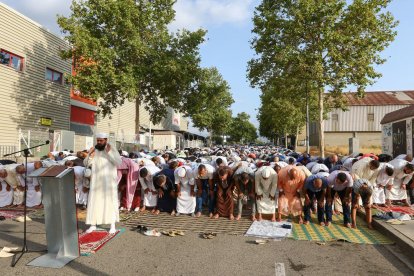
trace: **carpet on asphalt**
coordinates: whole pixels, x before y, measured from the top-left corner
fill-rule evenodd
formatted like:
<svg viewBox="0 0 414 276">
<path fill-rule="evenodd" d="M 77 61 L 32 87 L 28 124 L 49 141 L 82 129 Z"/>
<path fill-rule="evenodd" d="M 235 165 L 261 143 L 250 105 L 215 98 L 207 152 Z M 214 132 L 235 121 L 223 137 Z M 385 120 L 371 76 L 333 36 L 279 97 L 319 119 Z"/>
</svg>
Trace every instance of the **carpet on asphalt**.
<svg viewBox="0 0 414 276">
<path fill-rule="evenodd" d="M 18 209 L 0 209 L 0 216 L 4 216 L 7 219 L 14 219 L 20 216 L 23 216 L 24 214 L 24 210 Z M 29 214 L 33 211 L 28 209 L 26 213 Z"/>
<path fill-rule="evenodd" d="M 125 228 L 124 228 L 117 230 L 117 232 L 112 234 L 110 234 L 107 230 L 103 229 L 98 229 L 92 233 L 88 233 L 84 232 L 79 235 L 79 242 L 80 252 L 82 256 L 88 256 L 92 254 L 93 253 L 95 253 L 107 244 L 109 241 L 125 232 Z"/>
<path fill-rule="evenodd" d="M 161 213 L 157 216 L 147 211 L 146 212 L 142 212 L 125 223 L 128 227 L 134 228 L 140 225 L 145 226 L 151 229 L 163 230 L 166 231 L 175 229 L 177 230 L 190 231 L 198 233 L 203 233 L 207 232 L 233 234 L 238 235 L 242 235 L 246 233 L 252 223 L 249 218 L 249 216 L 243 217 L 238 221 L 225 218 L 212 219 L 205 215 L 198 218 L 192 217 L 188 215 L 172 216 L 168 213 Z"/>
<path fill-rule="evenodd" d="M 414 216 L 414 209 L 408 206 L 383 206 L 385 207 L 378 206 L 374 207 L 374 208 L 383 212 L 397 212 L 407 214 L 411 216 Z"/>
<path fill-rule="evenodd" d="M 351 243 L 364 244 L 393 244 L 394 242 L 376 230 L 369 229 L 363 219 L 357 217 L 357 229 L 347 228 L 343 226 L 343 215 L 333 215 L 333 221 L 329 227 L 324 226 L 320 226 L 314 214 L 311 223 L 307 225 L 295 223 L 293 225 L 292 238 L 296 240 L 302 240 L 322 242 L 335 241 L 346 241 Z"/>
</svg>

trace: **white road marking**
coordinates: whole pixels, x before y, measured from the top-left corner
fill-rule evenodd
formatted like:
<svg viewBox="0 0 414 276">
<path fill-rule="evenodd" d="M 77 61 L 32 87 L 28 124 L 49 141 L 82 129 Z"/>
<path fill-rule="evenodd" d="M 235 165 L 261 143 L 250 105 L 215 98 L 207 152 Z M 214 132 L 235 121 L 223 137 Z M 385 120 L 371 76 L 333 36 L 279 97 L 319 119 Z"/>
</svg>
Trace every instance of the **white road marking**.
<svg viewBox="0 0 414 276">
<path fill-rule="evenodd" d="M 278 276 L 284 276 L 286 275 L 285 270 L 285 268 L 284 263 L 275 263 L 275 275 Z"/>
</svg>

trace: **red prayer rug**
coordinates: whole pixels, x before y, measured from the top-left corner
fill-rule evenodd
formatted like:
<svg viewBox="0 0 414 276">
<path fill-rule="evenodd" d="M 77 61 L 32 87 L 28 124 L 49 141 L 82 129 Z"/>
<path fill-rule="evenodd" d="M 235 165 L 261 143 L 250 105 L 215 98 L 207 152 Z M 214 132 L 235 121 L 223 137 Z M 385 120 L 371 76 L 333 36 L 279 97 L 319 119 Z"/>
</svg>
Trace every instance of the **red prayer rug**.
<svg viewBox="0 0 414 276">
<path fill-rule="evenodd" d="M 375 208 L 381 211 L 386 212 L 397 212 L 407 214 L 412 216 L 414 215 L 414 211 L 411 207 L 407 206 L 389 206 L 384 207 L 376 206 Z"/>
<path fill-rule="evenodd" d="M 13 219 L 24 215 L 24 211 L 20 210 L 0 210 L 0 216 L 4 216 L 7 219 Z M 31 213 L 28 210 L 27 214 Z"/>
<path fill-rule="evenodd" d="M 80 252 L 82 256 L 88 256 L 93 253 L 95 253 L 99 250 L 108 242 L 115 237 L 119 235 L 125 231 L 124 227 L 121 229 L 117 230 L 117 232 L 113 234 L 108 233 L 108 231 L 103 229 L 98 229 L 95 231 L 91 233 L 87 233 L 85 232 L 79 235 L 79 240 Z"/>
</svg>

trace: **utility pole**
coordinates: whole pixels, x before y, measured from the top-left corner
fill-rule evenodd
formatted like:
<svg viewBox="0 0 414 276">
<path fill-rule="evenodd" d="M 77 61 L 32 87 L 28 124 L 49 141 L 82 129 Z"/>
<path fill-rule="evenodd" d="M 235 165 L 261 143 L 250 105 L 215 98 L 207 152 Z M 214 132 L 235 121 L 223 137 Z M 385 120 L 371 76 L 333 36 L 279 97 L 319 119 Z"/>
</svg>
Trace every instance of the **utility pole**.
<svg viewBox="0 0 414 276">
<path fill-rule="evenodd" d="M 308 80 L 306 80 L 306 151 L 309 155 L 310 151 L 309 138 L 309 101 L 308 84 Z"/>
</svg>

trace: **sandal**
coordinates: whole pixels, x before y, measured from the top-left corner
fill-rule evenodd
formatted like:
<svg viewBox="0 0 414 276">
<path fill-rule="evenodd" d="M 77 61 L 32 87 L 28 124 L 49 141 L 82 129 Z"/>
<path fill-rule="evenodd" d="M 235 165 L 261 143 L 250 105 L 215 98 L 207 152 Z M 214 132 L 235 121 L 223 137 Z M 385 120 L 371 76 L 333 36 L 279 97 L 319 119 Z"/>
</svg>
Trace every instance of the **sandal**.
<svg viewBox="0 0 414 276">
<path fill-rule="evenodd" d="M 148 230 L 143 233 L 143 234 L 147 236 L 160 237 L 161 235 L 161 233 L 154 229 L 155 230 Z"/>
</svg>

